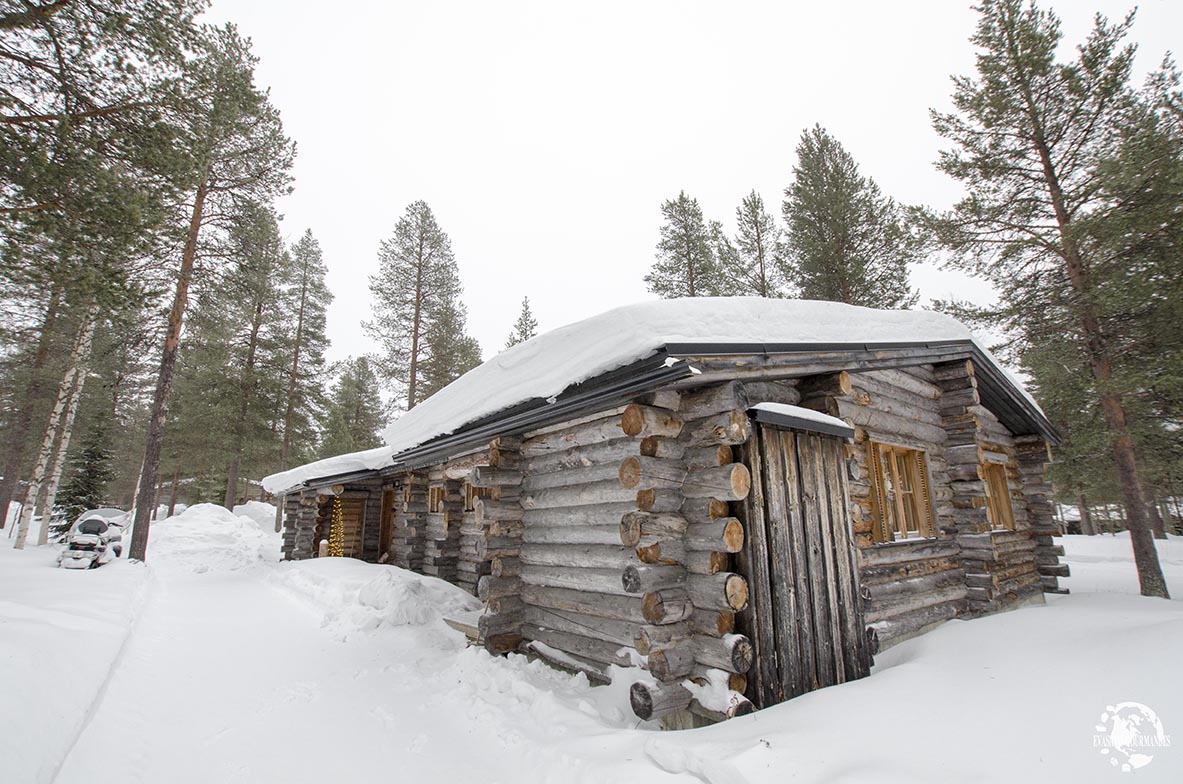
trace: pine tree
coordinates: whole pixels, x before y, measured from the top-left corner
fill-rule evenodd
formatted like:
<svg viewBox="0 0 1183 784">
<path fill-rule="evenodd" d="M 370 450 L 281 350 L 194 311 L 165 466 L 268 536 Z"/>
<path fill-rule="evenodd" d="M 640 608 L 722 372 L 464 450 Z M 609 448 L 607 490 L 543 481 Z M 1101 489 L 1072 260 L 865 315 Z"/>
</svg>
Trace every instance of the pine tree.
<svg viewBox="0 0 1183 784">
<path fill-rule="evenodd" d="M 455 361 L 448 358 L 448 339 L 463 345 L 464 312 L 459 300 L 461 286 L 449 238 L 438 225 L 426 202 L 418 201 L 411 204 L 397 223 L 392 237 L 382 242 L 379 253 L 380 272 L 370 278 L 374 318 L 363 325 L 381 347 L 380 361 L 383 370 L 399 394 L 405 395 L 408 411 L 425 398 L 424 377 L 427 372 L 433 373 L 432 390 L 437 389 L 441 377 L 465 364 L 464 350 L 458 350 Z M 449 337 L 441 334 L 445 325 L 462 331 Z M 441 355 L 432 362 L 432 342 Z M 429 332 L 436 337 L 428 341 Z"/>
<path fill-rule="evenodd" d="M 876 182 L 861 174 L 852 156 L 819 125 L 803 133 L 797 148 L 798 161 L 793 170 L 793 181 L 785 191 L 782 212 L 787 227 L 783 257 L 783 273 L 804 299 L 827 300 L 877 308 L 906 308 L 915 304 L 919 296 L 908 285 L 908 265 L 916 260 L 918 249 L 894 201 L 883 196 Z"/>
<path fill-rule="evenodd" d="M 422 370 L 420 400 L 425 400 L 465 373 L 481 363 L 481 353 L 479 343 L 466 333 L 466 310 L 459 301 L 442 303 L 435 317 L 428 325 L 424 335 L 424 356 L 421 366 Z"/>
<path fill-rule="evenodd" d="M 208 235 L 219 219 L 234 215 L 233 206 L 244 202 L 267 204 L 289 187 L 294 145 L 284 136 L 279 114 L 253 82 L 255 59 L 246 40 L 230 25 L 207 30 L 199 43 L 199 55 L 188 61 L 176 106 L 178 129 L 183 135 L 182 149 L 188 151 L 192 200 L 186 204 L 184 239 L 150 416 L 143 465 L 136 502 L 134 529 L 128 557 L 145 560 L 163 439 L 185 312 L 198 253 L 208 245 Z"/>
<path fill-rule="evenodd" d="M 325 398 L 320 382 L 324 372 L 325 354 L 329 343 L 326 332 L 327 309 L 333 298 L 326 284 L 326 271 L 320 246 L 309 229 L 291 249 L 291 261 L 281 281 L 283 288 L 283 309 L 288 315 L 288 324 L 290 365 L 282 425 L 283 439 L 278 469 L 285 470 L 293 464 L 311 459 L 319 412 L 323 410 Z"/>
<path fill-rule="evenodd" d="M 650 291 L 663 298 L 718 296 L 725 293 L 726 286 L 721 279 L 717 257 L 716 242 L 719 232 L 716 224 L 708 224 L 697 201 L 682 191 L 676 198 L 665 201 L 660 207 L 665 223 L 661 227 L 655 262 L 644 279 Z"/>
<path fill-rule="evenodd" d="M 328 457 L 373 448 L 383 444 L 378 432 L 384 425 L 378 379 L 369 360 L 364 356 L 339 362 L 337 379 L 330 394 L 319 457 Z"/>
<path fill-rule="evenodd" d="M 766 210 L 762 197 L 754 190 L 742 199 L 742 203 L 736 208 L 737 234 L 729 255 L 730 262 L 723 267 L 725 274 L 733 280 L 733 293 L 772 298 L 784 296 L 785 284 L 777 256 L 777 249 L 780 244 L 780 231 L 774 218 Z"/>
<path fill-rule="evenodd" d="M 506 341 L 505 348 L 508 349 L 533 337 L 537 334 L 537 322 L 533 316 L 529 304 L 529 297 L 524 297 L 522 303 L 522 309 L 518 318 Z"/>
<path fill-rule="evenodd" d="M 1132 16 L 1113 26 L 1100 16 L 1074 62 L 1060 63 L 1055 59 L 1062 35 L 1056 15 L 1016 0 L 988 0 L 978 7 L 980 16 L 973 42 L 978 47 L 977 76 L 954 79 L 954 113 L 933 113 L 934 128 L 955 146 L 941 154 L 939 168 L 964 183 L 969 193 L 948 215 L 928 217 L 957 264 L 990 279 L 999 290 L 998 323 L 1025 341 L 1030 369 L 1050 383 L 1056 377 L 1045 375 L 1052 362 L 1076 354 L 1095 382 L 1096 405 L 1124 504 L 1143 595 L 1168 596 L 1152 538 L 1133 405 L 1147 374 L 1123 367 L 1122 356 L 1137 348 L 1126 323 L 1137 316 L 1125 299 L 1133 286 L 1144 291 L 1146 270 L 1130 262 L 1152 258 L 1131 250 L 1159 235 L 1164 227 L 1146 225 L 1131 211 L 1158 175 L 1173 179 L 1177 165 L 1139 171 L 1118 167 L 1127 177 L 1114 174 L 1112 165 L 1127 155 L 1126 141 L 1139 113 L 1170 115 L 1169 106 L 1158 113 L 1150 105 L 1162 96 L 1136 92 L 1129 87 L 1134 48 L 1123 44 Z M 1170 67 L 1159 73 L 1160 84 L 1178 79 Z M 1182 220 L 1175 207 L 1167 226 Z"/>
<path fill-rule="evenodd" d="M 53 530 L 53 534 L 62 535 L 77 517 L 86 510 L 110 506 L 107 489 L 115 474 L 112 464 L 113 453 L 110 447 L 110 434 L 104 422 L 100 420 L 93 422 L 84 435 L 80 449 L 68 460 L 68 477 L 58 495 L 57 511 L 62 515 L 62 523 Z"/>
</svg>

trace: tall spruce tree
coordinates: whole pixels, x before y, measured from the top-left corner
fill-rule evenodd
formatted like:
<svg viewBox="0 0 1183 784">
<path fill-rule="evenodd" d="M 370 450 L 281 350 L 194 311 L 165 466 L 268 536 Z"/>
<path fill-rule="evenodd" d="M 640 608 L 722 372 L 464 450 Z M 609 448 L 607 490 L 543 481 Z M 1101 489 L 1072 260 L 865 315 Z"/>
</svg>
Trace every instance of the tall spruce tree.
<svg viewBox="0 0 1183 784">
<path fill-rule="evenodd" d="M 724 273 L 734 281 L 733 289 L 735 294 L 751 294 L 762 297 L 772 298 L 784 296 L 785 282 L 777 257 L 778 248 L 780 244 L 780 231 L 773 216 L 767 212 L 762 197 L 754 190 L 744 197 L 736 211 L 737 233 L 730 256 L 732 263 L 724 267 Z"/>
<path fill-rule="evenodd" d="M 782 272 L 802 298 L 834 301 L 877 308 L 905 308 L 914 305 L 919 297 L 908 284 L 908 265 L 917 259 L 918 244 L 907 229 L 895 201 L 883 195 L 874 180 L 861 174 L 852 156 L 820 125 L 804 132 L 797 147 L 798 162 L 793 169 L 793 181 L 785 191 L 782 209 L 786 229 Z"/>
<path fill-rule="evenodd" d="M 326 330 L 327 309 L 333 298 L 325 280 L 326 272 L 321 247 L 309 229 L 305 233 L 291 249 L 291 262 L 281 280 L 283 309 L 288 315 L 288 333 L 291 341 L 287 347 L 290 360 L 282 426 L 283 438 L 278 468 L 283 471 L 293 464 L 311 459 L 314 448 L 317 422 L 326 398 L 321 387 L 328 341 Z"/>
<path fill-rule="evenodd" d="M 676 198 L 665 201 L 661 207 L 664 222 L 660 230 L 660 237 L 656 250 L 656 260 L 644 278 L 649 290 L 663 298 L 715 296 L 727 293 L 727 287 L 719 270 L 717 251 L 719 231 L 716 224 L 707 224 L 698 201 L 682 191 Z"/>
<path fill-rule="evenodd" d="M 288 190 L 295 149 L 284 133 L 278 112 L 270 103 L 266 92 L 257 88 L 253 80 L 256 58 L 232 24 L 222 28 L 206 28 L 195 57 L 188 61 L 174 108 L 176 125 L 183 141 L 179 147 L 188 153 L 187 169 L 192 190 L 181 214 L 184 236 L 149 421 L 129 558 L 146 559 L 150 522 L 161 459 L 161 451 L 189 290 L 199 254 L 209 245 L 209 233 L 218 231 L 218 222 L 234 215 L 233 207 L 246 201 L 265 205 Z"/>
<path fill-rule="evenodd" d="M 53 532 L 60 535 L 65 532 L 74 519 L 85 510 L 109 506 L 107 488 L 115 476 L 110 432 L 102 418 L 93 421 L 84 434 L 80 448 L 69 460 L 67 478 L 57 498 L 57 510 L 62 517 L 61 523 Z"/>
<path fill-rule="evenodd" d="M 1115 174 L 1113 164 L 1131 152 L 1123 146 L 1135 114 L 1154 115 L 1154 96 L 1129 87 L 1134 48 L 1123 43 L 1133 16 L 1113 25 L 1100 16 L 1072 62 L 1056 61 L 1062 31 L 1055 15 L 1019 0 L 987 0 L 978 6 L 979 22 L 972 40 L 977 47 L 977 76 L 954 78 L 954 113 L 933 113 L 934 128 L 954 146 L 940 155 L 939 168 L 964 183 L 969 194 L 947 215 L 929 217 L 958 266 L 991 279 L 1000 293 L 997 323 L 1022 337 L 1032 352 L 1027 363 L 1038 384 L 1056 380 L 1046 369 L 1058 359 L 1079 357 L 1077 367 L 1088 368 L 1108 450 L 1121 491 L 1143 595 L 1168 596 L 1152 537 L 1142 461 L 1138 453 L 1134 403 L 1147 374 L 1122 365 L 1123 354 L 1134 347 L 1124 337 L 1138 312 L 1129 308 L 1127 285 L 1142 288 L 1151 256 L 1134 251 L 1165 228 L 1142 222 L 1132 206 L 1152 192 L 1160 171 L 1169 180 L 1157 190 L 1170 192 L 1173 165 Z M 1175 182 L 1174 209 L 1158 213 L 1174 225 L 1180 220 Z M 1178 77 L 1168 66 L 1158 78 L 1169 83 Z"/>
<path fill-rule="evenodd" d="M 343 360 L 337 367 L 338 374 L 333 386 L 326 409 L 325 425 L 320 450 L 320 457 L 328 457 L 376 447 L 383 443 L 377 432 L 385 425 L 379 391 L 380 383 L 371 363 L 365 356 Z"/>
<path fill-rule="evenodd" d="M 530 339 L 537 334 L 537 322 L 531 311 L 528 297 L 524 297 L 522 303 L 522 309 L 505 344 L 506 349 Z"/>
<path fill-rule="evenodd" d="M 424 336 L 425 351 L 421 365 L 422 371 L 420 393 L 420 401 L 425 400 L 465 373 L 481 363 L 480 346 L 476 339 L 466 334 L 466 308 L 457 300 L 442 304 L 435 316 L 428 324 Z"/>
<path fill-rule="evenodd" d="M 464 310 L 459 301 L 461 285 L 449 237 L 439 226 L 429 206 L 423 200 L 410 204 L 397 223 L 392 237 L 382 242 L 379 251 L 379 272 L 369 280 L 374 318 L 362 325 L 380 345 L 379 363 L 399 396 L 405 396 L 407 411 L 441 386 L 442 379 L 467 369 L 471 362 L 474 345 L 464 334 Z"/>
</svg>

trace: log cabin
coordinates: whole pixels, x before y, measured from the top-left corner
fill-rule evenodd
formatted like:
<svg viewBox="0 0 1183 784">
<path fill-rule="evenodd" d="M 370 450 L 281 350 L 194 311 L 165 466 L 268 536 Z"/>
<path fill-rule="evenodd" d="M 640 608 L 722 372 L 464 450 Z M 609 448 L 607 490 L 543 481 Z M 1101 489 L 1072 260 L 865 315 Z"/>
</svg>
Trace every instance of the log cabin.
<svg viewBox="0 0 1183 784">
<path fill-rule="evenodd" d="M 315 558 L 336 513 L 345 528 L 343 554 L 439 577 L 478 595 L 485 607 L 470 635 L 492 653 L 522 652 L 605 683 L 630 667 L 632 711 L 671 728 L 694 726 L 763 708 L 813 690 L 867 676 L 875 653 L 954 618 L 968 619 L 1042 601 L 1066 575 L 1045 472 L 1058 434 L 1036 403 L 960 322 L 933 312 L 873 310 L 833 303 L 747 298 L 699 298 L 645 303 L 614 310 L 533 338 L 484 363 L 397 420 L 384 434 L 388 446 L 311 463 L 267 478 L 264 486 L 281 498 L 285 558 Z"/>
</svg>

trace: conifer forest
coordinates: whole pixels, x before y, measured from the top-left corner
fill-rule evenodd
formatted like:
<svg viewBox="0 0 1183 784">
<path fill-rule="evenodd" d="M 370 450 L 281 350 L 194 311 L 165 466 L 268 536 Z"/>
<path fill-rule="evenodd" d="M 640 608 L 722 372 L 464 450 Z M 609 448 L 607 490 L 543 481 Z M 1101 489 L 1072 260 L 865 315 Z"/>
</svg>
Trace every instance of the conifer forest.
<svg viewBox="0 0 1183 784">
<path fill-rule="evenodd" d="M 205 0 L 24 0 L 4 3 L 0 13 L 0 512 L 4 541 L 22 547 L 35 516 L 67 522 L 87 507 L 135 509 L 137 524 L 180 504 L 262 499 L 261 477 L 319 458 L 380 446 L 383 427 L 495 354 L 558 325 L 535 318 L 543 293 L 507 270 L 508 293 L 472 290 L 460 274 L 482 254 L 425 200 L 384 205 L 388 228 L 368 260 L 331 258 L 318 240 L 319 227 L 285 220 L 282 201 L 302 184 L 292 173 L 301 151 L 260 73 L 252 42 L 231 22 L 209 22 Z M 780 191 L 735 193 L 734 214 L 711 214 L 675 177 L 651 209 L 652 245 L 615 249 L 635 262 L 637 288 L 659 298 L 740 296 L 829 300 L 876 308 L 944 310 L 988 336 L 992 349 L 1026 384 L 1063 437 L 1051 467 L 1057 502 L 1078 509 L 1080 532 L 1130 530 L 1144 593 L 1166 594 L 1152 539 L 1183 530 L 1183 262 L 1183 98 L 1178 67 L 1169 56 L 1147 74 L 1134 68 L 1136 16 L 1094 19 L 1084 39 L 1064 42 L 1060 18 L 1043 3 L 988 0 L 976 8 L 972 70 L 953 75 L 947 95 L 931 95 L 931 127 L 942 143 L 933 164 L 962 195 L 949 207 L 903 203 L 885 190 L 820 118 L 762 155 L 781 180 Z M 356 314 L 367 341 L 334 348 L 330 343 L 331 267 L 351 263 L 351 286 L 369 295 L 369 312 Z M 989 286 L 990 298 L 926 297 L 910 276 L 922 261 L 966 274 Z M 472 302 L 496 296 L 505 321 L 483 348 L 468 324 Z M 564 244 L 523 217 L 520 242 L 548 242 L 560 277 Z M 133 558 L 146 555 L 146 523 L 130 546 Z M 613 228 L 588 215 L 589 231 L 610 235 Z M 692 180 L 697 161 L 686 160 L 683 175 Z M 465 196 L 451 194 L 448 215 Z"/>
</svg>

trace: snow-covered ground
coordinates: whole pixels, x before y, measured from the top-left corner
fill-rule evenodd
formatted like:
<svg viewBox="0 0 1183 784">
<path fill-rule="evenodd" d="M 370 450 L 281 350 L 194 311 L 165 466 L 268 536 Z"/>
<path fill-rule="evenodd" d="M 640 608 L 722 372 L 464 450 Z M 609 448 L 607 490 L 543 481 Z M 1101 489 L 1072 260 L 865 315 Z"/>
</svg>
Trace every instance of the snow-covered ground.
<svg viewBox="0 0 1183 784">
<path fill-rule="evenodd" d="M 520 656 L 497 658 L 471 647 L 439 617 L 476 607 L 472 598 L 439 580 L 342 558 L 278 564 L 273 512 L 200 505 L 153 526 L 148 568 L 120 561 L 89 572 L 54 569 L 54 548 L 0 549 L 0 782 L 322 782 L 326 781 L 641 782 L 1052 782 L 1121 780 L 1122 774 L 1093 743 L 1106 706 L 1138 701 L 1156 711 L 1167 733 L 1183 733 L 1183 678 L 1178 678 L 1178 652 L 1183 649 L 1183 603 L 1139 598 L 1126 537 L 1066 537 L 1072 595 L 1051 597 L 1047 605 L 968 622 L 956 621 L 881 654 L 871 677 L 707 729 L 665 734 L 639 723 L 627 708 L 627 679 L 601 689 Z M 1183 781 L 1183 749 L 1167 747 L 1135 773 L 1141 781 Z M 1183 539 L 1159 543 L 1167 579 L 1183 597 Z"/>
</svg>

